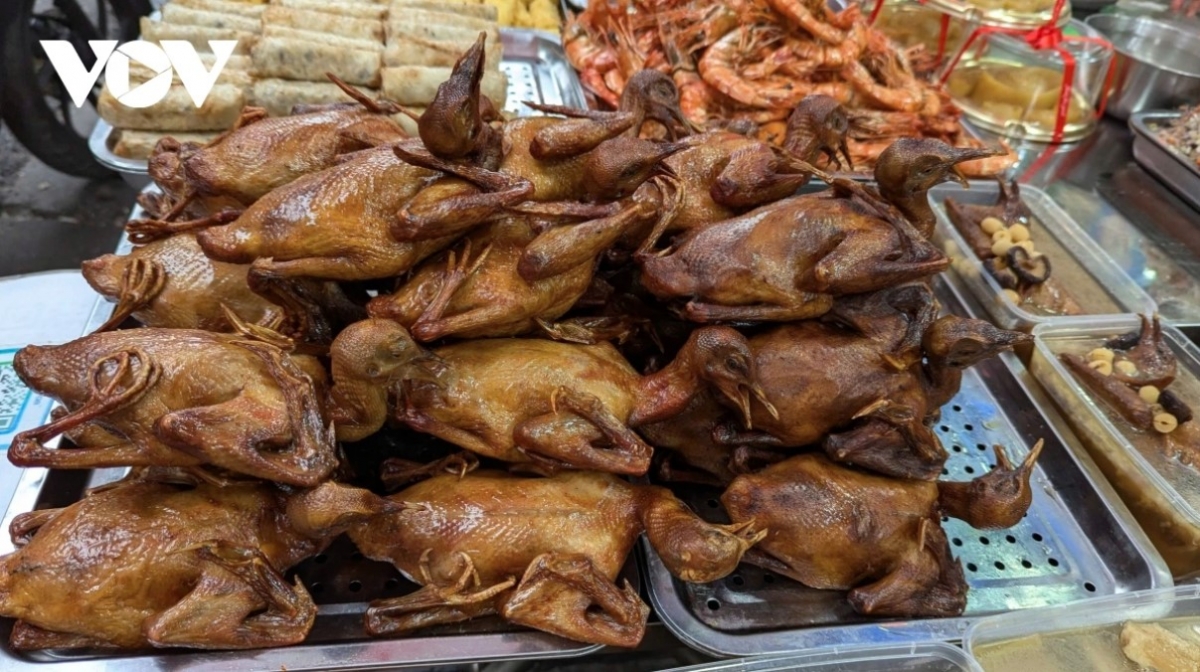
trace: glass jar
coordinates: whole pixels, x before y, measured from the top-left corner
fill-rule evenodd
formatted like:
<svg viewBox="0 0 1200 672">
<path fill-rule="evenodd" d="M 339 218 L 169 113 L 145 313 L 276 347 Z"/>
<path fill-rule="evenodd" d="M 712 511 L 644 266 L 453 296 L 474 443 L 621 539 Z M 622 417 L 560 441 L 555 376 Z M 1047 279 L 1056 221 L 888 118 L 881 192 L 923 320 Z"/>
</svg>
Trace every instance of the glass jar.
<svg viewBox="0 0 1200 672">
<path fill-rule="evenodd" d="M 1012 137 L 1040 141 L 1072 141 L 1084 137 L 1095 128 L 1096 108 L 1103 91 L 1105 78 L 1112 56 L 1111 44 L 1065 38 L 1054 48 L 1037 49 L 1030 44 L 1024 35 L 986 33 L 978 35 L 946 78 L 946 87 L 952 99 L 973 122 L 986 129 Z M 1061 137 L 1054 137 L 1060 109 L 1065 65 L 1059 49 L 1065 50 L 1073 57 L 1075 64 Z M 1100 38 L 1100 34 L 1081 22 L 1072 20 L 1063 34 Z"/>
<path fill-rule="evenodd" d="M 1063 28 L 1071 18 L 1071 7 L 1070 0 L 1065 0 L 1055 16 L 1056 0 L 928 0 L 928 5 L 969 23 L 994 27 L 1032 30 L 1050 23 Z"/>
<path fill-rule="evenodd" d="M 901 47 L 907 49 L 922 46 L 923 50 L 909 55 L 915 73 L 921 76 L 931 76 L 939 71 L 948 59 L 958 52 L 972 27 L 965 21 L 942 12 L 930 5 L 911 0 L 880 0 L 883 4 L 874 20 L 874 27 L 880 30 Z"/>
</svg>

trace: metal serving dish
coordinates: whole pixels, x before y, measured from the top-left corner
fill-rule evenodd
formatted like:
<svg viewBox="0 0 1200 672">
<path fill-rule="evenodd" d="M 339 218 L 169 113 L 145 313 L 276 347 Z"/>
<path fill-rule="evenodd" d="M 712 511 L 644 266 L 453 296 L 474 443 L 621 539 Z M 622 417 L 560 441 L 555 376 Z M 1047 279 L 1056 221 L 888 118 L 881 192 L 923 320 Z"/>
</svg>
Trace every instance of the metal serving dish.
<svg viewBox="0 0 1200 672">
<path fill-rule="evenodd" d="M 1021 184 L 1021 198 L 1033 214 L 1032 237 L 1039 251 L 1045 253 L 1051 261 L 1053 273 L 1066 283 L 1081 306 L 1091 315 L 1156 312 L 1156 304 L 1043 190 Z M 985 308 L 999 327 L 1028 331 L 1039 323 L 1077 320 L 1084 316 L 1052 316 L 1039 314 L 1017 305 L 1003 294 L 1001 286 L 984 268 L 981 261 L 951 223 L 944 203 L 949 198 L 964 203 L 988 205 L 996 202 L 1000 190 L 996 183 L 973 182 L 969 190 L 955 185 L 942 185 L 931 191 L 929 197 L 938 221 L 934 239 L 951 259 L 957 275 Z"/>
<path fill-rule="evenodd" d="M 1200 167 L 1158 137 L 1153 126 L 1157 124 L 1165 124 L 1175 121 L 1183 114 L 1177 111 L 1147 111 L 1134 114 L 1129 119 L 1129 125 L 1134 134 L 1133 153 L 1136 161 L 1149 172 L 1154 175 L 1174 192 L 1194 207 L 1200 210 Z"/>
<path fill-rule="evenodd" d="M 1120 119 L 1126 119 L 1132 114 L 1143 110 L 1164 109 L 1200 102 L 1200 33 L 1158 19 L 1117 14 L 1096 14 L 1086 19 L 1086 23 L 1101 32 L 1115 46 L 1115 74 L 1106 109 L 1107 113 Z"/>
<path fill-rule="evenodd" d="M 986 361 L 965 372 L 961 391 L 945 408 L 936 430 L 951 456 L 944 477 L 955 480 L 971 479 L 990 468 L 992 443 L 1005 445 L 1016 460 L 1039 438 L 1047 442 L 1034 474 L 1034 500 L 1028 514 L 1018 525 L 1008 530 L 978 531 L 955 519 L 944 523 L 954 554 L 963 562 L 970 587 L 966 615 L 955 618 L 900 620 L 867 619 L 852 612 L 842 592 L 813 590 L 778 575 L 745 564 L 721 582 L 688 585 L 673 578 L 653 551 L 643 544 L 651 602 L 663 623 L 686 644 L 714 656 L 740 656 L 790 652 L 817 647 L 957 640 L 976 619 L 987 614 L 1060 604 L 1092 597 L 1170 585 L 1172 581 L 1164 563 L 1137 524 L 1014 354 L 1006 353 L 1000 358 Z M 722 519 L 716 489 L 697 490 L 687 499 L 694 509 L 713 519 Z M 938 280 L 938 296 L 948 311 L 965 315 L 955 296 Z"/>
<path fill-rule="evenodd" d="M 928 643 L 857 647 L 835 647 L 782 656 L 768 656 L 711 663 L 675 669 L 669 672 L 871 672 L 902 670 L 906 672 L 982 672 L 979 666 L 960 648 L 947 644 L 934 642 Z"/>
<path fill-rule="evenodd" d="M 503 48 L 503 57 L 500 67 L 508 79 L 508 86 L 505 111 L 518 116 L 539 114 L 522 103 L 528 101 L 582 108 L 587 107 L 583 89 L 574 70 L 567 60 L 562 48 L 559 35 L 544 31 L 501 27 L 500 32 Z M 125 181 L 136 189 L 141 189 L 150 183 L 146 160 L 120 157 L 113 150 L 118 140 L 118 134 L 108 122 L 98 119 L 89 138 L 89 148 L 99 163 L 120 174 Z"/>
<path fill-rule="evenodd" d="M 369 600 L 406 594 L 417 588 L 388 564 L 363 558 L 343 535 L 328 550 L 298 565 L 291 574 L 301 577 L 319 607 L 318 618 L 306 642 L 292 647 L 245 651 L 150 650 L 141 652 L 71 651 L 15 652 L 8 646 L 13 619 L 0 618 L 0 670 L 11 672 L 46 670 L 61 671 L 144 672 L 150 670 L 233 672 L 247 670 L 327 671 L 389 669 L 405 666 L 571 657 L 593 653 L 601 648 L 514 626 L 493 617 L 434 629 L 415 636 L 392 639 L 370 639 L 363 630 L 362 617 Z M 6 532 L 15 516 L 34 509 L 66 506 L 78 500 L 86 489 L 117 480 L 127 472 L 123 469 L 75 470 L 17 469 L 0 456 L 0 483 L 18 471 L 16 488 L 0 523 L 0 556 L 15 550 Z M 89 333 L 107 320 L 114 305 L 98 296 L 83 334 Z M 622 579 L 640 586 L 637 562 L 631 557 L 622 572 Z M 115 253 L 124 255 L 132 248 L 127 238 L 123 238 Z M 130 219 L 142 216 L 141 208 L 135 205 Z M 413 437 L 413 443 L 428 443 L 427 439 Z"/>
</svg>

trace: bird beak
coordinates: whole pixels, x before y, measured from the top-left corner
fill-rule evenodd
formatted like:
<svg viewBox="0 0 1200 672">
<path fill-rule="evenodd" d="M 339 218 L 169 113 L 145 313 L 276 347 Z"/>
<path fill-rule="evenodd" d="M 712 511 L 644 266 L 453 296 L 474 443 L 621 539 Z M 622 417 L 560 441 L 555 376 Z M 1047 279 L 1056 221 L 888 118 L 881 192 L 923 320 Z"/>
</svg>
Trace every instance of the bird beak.
<svg viewBox="0 0 1200 672">
<path fill-rule="evenodd" d="M 839 138 L 839 148 L 846 161 L 846 171 L 854 171 L 853 162 L 849 151 L 846 137 L 844 135 Z"/>
<path fill-rule="evenodd" d="M 770 402 L 761 386 L 756 383 L 745 383 L 737 385 L 736 391 L 728 396 L 737 406 L 742 416 L 746 429 L 753 429 L 752 418 L 752 400 L 757 399 L 771 415 L 775 419 L 779 418 L 778 410 Z"/>
<path fill-rule="evenodd" d="M 945 178 L 956 182 L 965 188 L 969 188 L 969 180 L 961 170 L 959 164 L 979 159 L 1006 154 L 1005 150 L 1001 148 L 983 147 L 979 148 L 952 148 L 944 158 L 944 164 L 946 168 Z"/>
</svg>

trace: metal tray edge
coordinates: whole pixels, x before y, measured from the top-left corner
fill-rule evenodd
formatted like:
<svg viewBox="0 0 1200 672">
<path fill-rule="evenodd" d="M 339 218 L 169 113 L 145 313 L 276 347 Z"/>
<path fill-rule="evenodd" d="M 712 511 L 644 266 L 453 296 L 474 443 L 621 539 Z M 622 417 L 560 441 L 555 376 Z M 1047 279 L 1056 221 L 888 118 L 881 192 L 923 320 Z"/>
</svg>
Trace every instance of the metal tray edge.
<svg viewBox="0 0 1200 672">
<path fill-rule="evenodd" d="M 972 624 L 993 614 L 921 621 L 927 630 L 917 632 L 910 626 L 917 621 L 900 621 L 740 634 L 720 631 L 710 627 L 693 616 L 675 588 L 675 581 L 653 550 L 643 541 L 645 579 L 652 606 L 668 629 L 684 643 L 706 654 L 725 657 L 785 653 L 821 646 L 853 644 L 878 644 L 903 641 L 958 641 Z M 1032 404 L 1019 407 L 1040 417 L 1048 432 L 1047 443 L 1054 441 L 1063 448 L 1106 509 L 1118 532 L 1126 538 L 1145 565 L 1149 585 L 1139 589 L 1149 589 L 1175 585 L 1166 564 L 1119 497 L 1071 431 L 1060 414 L 1015 354 L 1003 352 L 999 360 L 981 363 L 980 369 L 1006 368 L 1012 382 Z M 957 292 L 938 292 L 940 297 L 948 294 L 947 310 L 964 315 L 964 306 L 956 305 Z M 985 375 L 992 384 L 998 377 Z M 1115 594 L 1123 591 L 1119 585 Z"/>
</svg>

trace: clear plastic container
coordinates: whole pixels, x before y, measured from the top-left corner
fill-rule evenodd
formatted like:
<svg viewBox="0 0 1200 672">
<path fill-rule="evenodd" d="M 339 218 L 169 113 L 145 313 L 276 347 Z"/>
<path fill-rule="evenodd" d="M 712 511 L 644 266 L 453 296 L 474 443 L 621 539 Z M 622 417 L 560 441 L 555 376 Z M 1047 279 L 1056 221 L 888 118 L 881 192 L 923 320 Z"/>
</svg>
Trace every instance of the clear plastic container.
<svg viewBox="0 0 1200 672">
<path fill-rule="evenodd" d="M 973 624 L 964 635 L 963 646 L 985 672 L 1135 672 L 1144 668 L 1130 661 L 1122 651 L 1120 641 L 1121 630 L 1127 622 L 1159 625 L 1187 639 L 1193 639 L 1196 625 L 1200 623 L 1200 587 L 1192 585 L 1141 591 L 1091 599 L 1055 607 L 999 615 L 982 619 Z M 1177 660 L 1182 666 L 1175 669 L 1197 669 Z"/>
<path fill-rule="evenodd" d="M 900 669 L 909 672 L 980 672 L 978 665 L 962 650 L 947 643 L 929 643 L 856 647 L 832 647 L 783 656 L 773 656 L 737 659 L 676 669 L 670 672 L 787 672 L 793 670 L 808 672 L 893 672 Z"/>
<path fill-rule="evenodd" d="M 1065 70 L 1064 59 L 1056 48 L 1034 49 L 1023 36 L 992 33 L 978 36 L 954 67 L 946 80 L 946 87 L 952 99 L 970 119 L 982 127 L 1000 134 L 1037 141 L 1053 141 Z M 1111 45 L 1082 41 L 1064 40 L 1058 46 L 1070 53 L 1074 61 L 1069 106 L 1061 137 L 1056 141 L 1071 141 L 1084 137 L 1095 128 L 1097 107 L 1112 54 Z M 1101 33 L 1082 22 L 1071 20 L 1064 33 L 1102 39 Z"/>
<path fill-rule="evenodd" d="M 1171 456 L 1163 447 L 1163 436 L 1135 428 L 1072 373 L 1058 358 L 1063 353 L 1085 354 L 1112 337 L 1140 329 L 1140 320 L 1135 314 L 1067 324 L 1043 324 L 1034 329 L 1035 346 L 1029 369 L 1056 401 L 1081 440 L 1177 577 L 1194 573 L 1200 568 L 1200 464 L 1188 465 Z M 1200 408 L 1200 349 L 1175 327 L 1162 324 L 1164 338 L 1177 359 L 1177 377 L 1169 389 L 1194 408 Z"/>
<path fill-rule="evenodd" d="M 996 279 L 986 271 L 982 263 L 950 221 L 944 204 L 948 198 L 967 204 L 990 205 L 995 203 L 1000 192 L 997 183 L 973 182 L 968 190 L 956 185 L 942 185 L 930 191 L 929 197 L 938 221 L 933 240 L 950 256 L 954 270 L 999 327 L 1026 331 L 1043 322 L 1076 321 L 1088 316 L 1155 312 L 1156 304 L 1043 190 L 1021 184 L 1021 198 L 1033 215 L 1030 231 L 1037 250 L 1050 259 L 1052 277 L 1057 277 L 1084 311 L 1086 316 L 1060 316 L 1045 314 L 1026 304 L 1018 305 L 1005 295 Z"/>
</svg>

